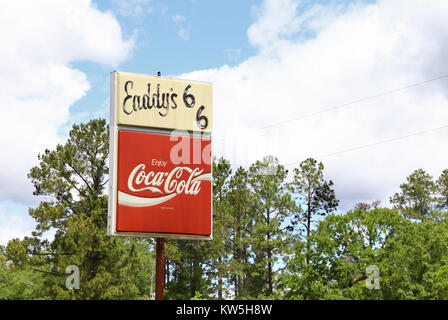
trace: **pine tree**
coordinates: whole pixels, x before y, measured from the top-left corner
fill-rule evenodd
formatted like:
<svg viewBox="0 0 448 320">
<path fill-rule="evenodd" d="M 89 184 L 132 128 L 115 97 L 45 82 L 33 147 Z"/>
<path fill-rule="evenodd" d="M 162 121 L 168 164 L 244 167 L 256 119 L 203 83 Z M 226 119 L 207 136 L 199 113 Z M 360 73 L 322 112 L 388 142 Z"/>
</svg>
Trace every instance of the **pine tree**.
<svg viewBox="0 0 448 320">
<path fill-rule="evenodd" d="M 217 161 L 214 161 L 213 166 L 213 211 L 214 215 L 213 219 L 214 223 L 213 225 L 214 239 L 210 244 L 211 256 L 211 263 L 216 271 L 217 279 L 217 291 L 218 299 L 223 299 L 226 285 L 224 280 L 228 278 L 229 250 L 229 235 L 230 217 L 228 196 L 229 188 L 229 182 L 232 172 L 230 162 L 222 158 Z"/>
<path fill-rule="evenodd" d="M 113 238 L 106 235 L 107 213 L 107 196 L 105 192 L 109 140 L 107 126 L 105 120 L 91 120 L 88 124 L 74 125 L 65 144 L 58 145 L 54 151 L 47 150 L 38 157 L 40 164 L 31 169 L 29 176 L 35 188 L 34 195 L 45 197 L 38 207 L 29 210 L 29 214 L 38 222 L 37 226 L 31 237 L 27 237 L 23 240 L 14 239 L 8 243 L 6 250 L 6 258 L 16 266 L 40 274 L 45 284 L 44 289 L 37 298 L 72 299 L 133 299 L 149 297 L 149 287 L 151 263 L 150 242 L 136 239 Z M 71 265 L 78 266 L 80 273 L 80 289 L 67 290 L 65 283 L 67 277 L 66 268 Z M 55 230 L 54 241 L 41 240 L 43 233 L 50 230 Z"/>
<path fill-rule="evenodd" d="M 445 169 L 440 176 L 436 183 L 437 183 L 437 191 L 438 195 L 437 200 L 437 208 L 441 210 L 448 210 L 448 169 Z"/>
<path fill-rule="evenodd" d="M 395 193 L 393 197 L 390 198 L 390 202 L 394 205 L 395 208 L 401 211 L 403 215 L 409 218 L 424 220 L 428 216 L 435 210 L 436 204 L 436 196 L 437 188 L 436 184 L 433 180 L 433 177 L 427 173 L 422 169 L 417 169 L 412 174 L 407 177 L 407 182 L 400 185 L 401 192 Z"/>
<path fill-rule="evenodd" d="M 300 163 L 299 168 L 294 168 L 294 180 L 290 185 L 293 191 L 298 198 L 300 203 L 306 208 L 302 211 L 302 206 L 295 214 L 291 222 L 293 227 L 299 225 L 305 232 L 306 249 L 305 259 L 305 263 L 309 264 L 309 257 L 307 253 L 310 249 L 309 239 L 311 234 L 312 227 L 312 223 L 316 216 L 324 216 L 331 212 L 336 210 L 339 202 L 336 198 L 333 187 L 333 182 L 324 180 L 323 175 L 324 166 L 322 162 L 318 163 L 315 159 L 309 158 Z M 292 230 L 291 226 L 289 229 Z"/>
<path fill-rule="evenodd" d="M 295 205 L 287 191 L 285 180 L 287 173 L 283 166 L 279 165 L 278 160 L 271 156 L 267 156 L 262 161 L 258 161 L 249 168 L 250 178 L 250 184 L 254 194 L 254 201 L 256 213 L 255 219 L 255 223 L 251 237 L 252 242 L 251 246 L 253 255 L 254 264 L 256 268 L 251 274 L 250 282 L 250 294 L 256 297 L 262 294 L 269 296 L 274 295 L 275 264 L 284 253 L 288 245 L 288 235 L 282 225 L 286 218 L 294 208 Z"/>
<path fill-rule="evenodd" d="M 255 216 L 254 215 L 254 197 L 249 187 L 249 176 L 247 171 L 239 166 L 229 183 L 229 191 L 228 196 L 232 219 L 231 228 L 232 251 L 231 270 L 235 298 L 247 297 L 248 293 L 246 286 L 247 279 L 251 269 L 249 262 L 249 258 L 251 247 L 251 237 L 253 229 Z"/>
</svg>

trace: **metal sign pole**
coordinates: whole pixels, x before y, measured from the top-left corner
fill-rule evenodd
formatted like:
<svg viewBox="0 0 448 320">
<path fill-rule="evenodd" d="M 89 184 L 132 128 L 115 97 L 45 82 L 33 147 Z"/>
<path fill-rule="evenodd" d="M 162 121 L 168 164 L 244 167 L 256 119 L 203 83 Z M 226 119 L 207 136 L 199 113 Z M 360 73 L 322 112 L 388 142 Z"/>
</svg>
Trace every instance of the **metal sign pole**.
<svg viewBox="0 0 448 320">
<path fill-rule="evenodd" d="M 164 298 L 164 280 L 165 274 L 164 276 L 165 268 L 165 248 L 164 250 L 165 239 L 163 238 L 157 238 L 156 241 L 156 297 L 155 295 L 156 300 L 163 300 Z"/>
<path fill-rule="evenodd" d="M 156 300 L 163 300 L 164 298 L 165 266 L 165 238 L 157 238 L 156 241 L 156 297 L 155 295 Z M 161 77 L 161 71 L 157 72 L 157 76 Z"/>
</svg>

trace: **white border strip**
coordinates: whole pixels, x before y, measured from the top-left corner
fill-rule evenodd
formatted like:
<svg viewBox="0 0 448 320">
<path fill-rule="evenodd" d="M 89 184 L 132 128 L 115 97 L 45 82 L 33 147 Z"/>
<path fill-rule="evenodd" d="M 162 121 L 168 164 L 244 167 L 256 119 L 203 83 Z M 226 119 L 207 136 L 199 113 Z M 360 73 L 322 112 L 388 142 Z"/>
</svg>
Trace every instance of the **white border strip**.
<svg viewBox="0 0 448 320">
<path fill-rule="evenodd" d="M 116 226 L 117 184 L 117 139 L 118 134 L 116 126 L 116 96 L 117 76 L 117 72 L 115 71 L 110 73 L 110 116 L 109 133 L 110 137 L 109 144 L 109 175 L 108 198 L 108 219 L 107 234 L 111 236 L 115 235 Z"/>
</svg>

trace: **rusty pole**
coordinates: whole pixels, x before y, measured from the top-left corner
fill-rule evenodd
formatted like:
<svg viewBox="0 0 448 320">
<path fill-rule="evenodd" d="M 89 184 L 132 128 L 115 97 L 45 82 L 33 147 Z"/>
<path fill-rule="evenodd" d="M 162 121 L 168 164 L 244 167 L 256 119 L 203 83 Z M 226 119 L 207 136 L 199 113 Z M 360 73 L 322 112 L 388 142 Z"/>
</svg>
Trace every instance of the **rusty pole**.
<svg viewBox="0 0 448 320">
<path fill-rule="evenodd" d="M 165 238 L 157 238 L 156 241 L 156 291 L 155 300 L 164 300 L 165 265 Z M 157 74 L 158 77 L 162 76 L 160 70 Z"/>
<path fill-rule="evenodd" d="M 156 241 L 156 297 L 155 295 L 156 300 L 163 300 L 164 296 L 164 292 L 165 264 L 165 248 L 164 250 L 165 239 L 163 238 L 157 238 Z"/>
</svg>

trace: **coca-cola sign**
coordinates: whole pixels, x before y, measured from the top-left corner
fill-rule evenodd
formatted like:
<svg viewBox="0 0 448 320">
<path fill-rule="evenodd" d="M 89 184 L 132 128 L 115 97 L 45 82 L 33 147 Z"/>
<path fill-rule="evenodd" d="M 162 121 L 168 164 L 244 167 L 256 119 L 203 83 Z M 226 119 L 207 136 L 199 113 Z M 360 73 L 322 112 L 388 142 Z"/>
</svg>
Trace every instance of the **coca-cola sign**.
<svg viewBox="0 0 448 320">
<path fill-rule="evenodd" d="M 210 173 L 202 173 L 204 169 L 199 170 L 199 168 L 192 169 L 188 167 L 176 167 L 170 172 L 157 172 L 151 171 L 145 174 L 145 164 L 139 164 L 134 168 L 129 176 L 127 186 L 130 191 L 137 192 L 148 190 L 152 192 L 162 194 L 157 197 L 144 198 L 133 196 L 119 190 L 117 203 L 135 207 L 143 206 L 152 206 L 167 201 L 180 194 L 196 196 L 200 191 L 201 180 L 210 180 Z M 187 174 L 182 173 L 187 172 Z"/>
<path fill-rule="evenodd" d="M 118 130 L 116 146 L 116 189 L 113 195 L 116 199 L 112 203 L 114 214 L 114 222 L 109 226 L 115 230 L 109 230 L 110 234 L 150 234 L 155 236 L 193 238 L 210 238 L 212 233 L 211 226 L 212 222 L 211 183 L 211 140 L 208 138 L 161 134 L 126 130 Z"/>
</svg>

